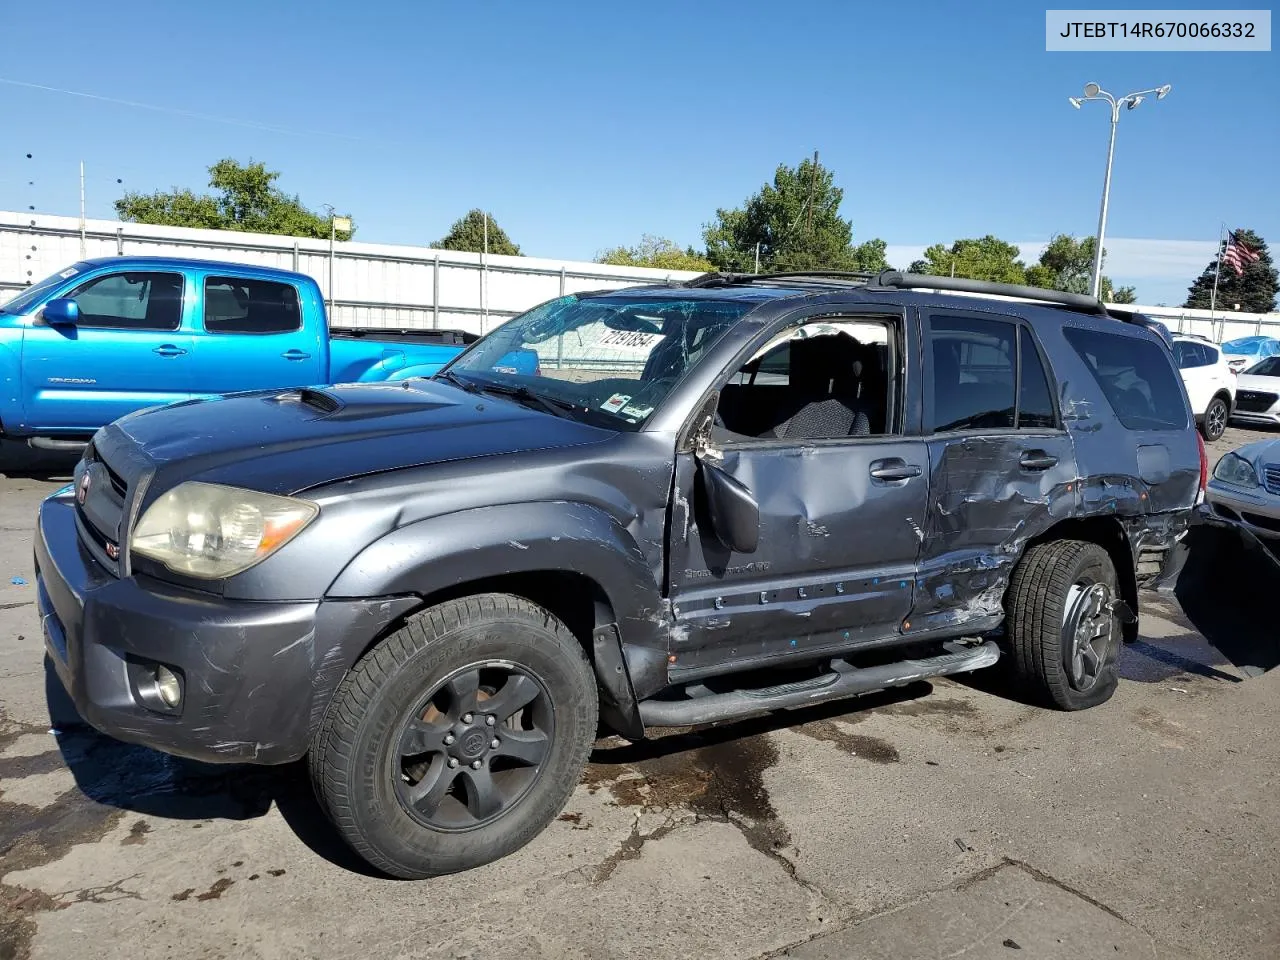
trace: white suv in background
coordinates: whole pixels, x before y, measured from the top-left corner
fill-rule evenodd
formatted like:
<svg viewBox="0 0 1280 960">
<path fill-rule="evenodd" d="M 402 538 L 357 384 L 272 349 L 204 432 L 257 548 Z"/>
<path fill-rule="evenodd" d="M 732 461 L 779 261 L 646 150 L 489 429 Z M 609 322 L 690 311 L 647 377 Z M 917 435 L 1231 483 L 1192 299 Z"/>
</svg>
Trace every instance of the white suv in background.
<svg viewBox="0 0 1280 960">
<path fill-rule="evenodd" d="M 1236 375 L 1228 365 L 1219 346 L 1206 338 L 1187 334 L 1173 334 L 1173 352 L 1201 432 L 1207 441 L 1217 440 L 1225 431 L 1235 405 Z"/>
</svg>

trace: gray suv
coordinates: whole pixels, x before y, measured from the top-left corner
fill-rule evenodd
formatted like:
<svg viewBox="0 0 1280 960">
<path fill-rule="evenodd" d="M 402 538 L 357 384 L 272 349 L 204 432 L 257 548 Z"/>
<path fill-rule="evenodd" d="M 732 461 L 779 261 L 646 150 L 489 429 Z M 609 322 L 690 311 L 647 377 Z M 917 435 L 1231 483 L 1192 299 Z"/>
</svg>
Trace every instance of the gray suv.
<svg viewBox="0 0 1280 960">
<path fill-rule="evenodd" d="M 207 761 L 280 764 L 306 757 L 320 803 L 354 850 L 384 872 L 407 879 L 467 869 L 516 851 L 556 816 L 574 789 L 600 728 L 637 740 L 651 728 L 717 722 L 995 666 L 1017 694 L 1066 711 L 1092 707 L 1113 695 L 1120 642 L 1135 638 L 1140 584 L 1160 573 L 1205 483 L 1205 456 L 1164 332 L 1138 317 L 1115 318 L 1091 297 L 886 271 L 881 274 L 708 275 L 687 283 L 576 294 L 542 304 L 480 339 L 433 379 L 246 393 L 138 412 L 100 430 L 65 488 L 41 505 L 34 554 L 48 656 L 87 722 L 120 739 Z"/>
</svg>

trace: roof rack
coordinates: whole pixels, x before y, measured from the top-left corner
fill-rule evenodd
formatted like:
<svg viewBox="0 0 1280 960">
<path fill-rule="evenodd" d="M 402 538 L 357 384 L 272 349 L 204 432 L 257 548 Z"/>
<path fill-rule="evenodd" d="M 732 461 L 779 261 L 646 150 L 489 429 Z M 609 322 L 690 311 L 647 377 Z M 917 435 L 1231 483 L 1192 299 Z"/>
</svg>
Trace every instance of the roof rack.
<svg viewBox="0 0 1280 960">
<path fill-rule="evenodd" d="M 1068 307 L 1075 310 L 1109 316 L 1105 305 L 1097 298 L 1089 295 L 990 281 L 911 273 L 893 270 L 887 270 L 880 273 L 871 285 L 881 287 L 926 289 L 992 295 L 1039 301 Z"/>
<path fill-rule="evenodd" d="M 871 272 L 824 270 L 795 271 L 755 274 L 720 272 L 709 272 L 686 281 L 684 285 L 688 287 L 704 287 L 777 283 L 778 281 L 846 284 L 853 283 L 864 285 L 875 279 L 877 275 Z"/>
</svg>

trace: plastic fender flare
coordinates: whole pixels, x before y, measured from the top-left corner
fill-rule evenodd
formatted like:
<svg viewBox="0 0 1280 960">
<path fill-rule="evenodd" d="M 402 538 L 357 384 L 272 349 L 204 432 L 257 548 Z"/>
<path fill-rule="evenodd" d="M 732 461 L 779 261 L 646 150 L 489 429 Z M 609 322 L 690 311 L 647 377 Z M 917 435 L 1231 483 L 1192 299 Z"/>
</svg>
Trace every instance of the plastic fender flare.
<svg viewBox="0 0 1280 960">
<path fill-rule="evenodd" d="M 393 352 L 388 354 L 384 354 L 360 370 L 358 376 L 350 376 L 354 371 L 353 367 L 348 368 L 347 373 L 341 382 L 383 382 L 394 378 L 394 374 L 401 368 L 397 365 L 403 363 L 404 357 L 403 353 Z"/>
<path fill-rule="evenodd" d="M 602 510 L 583 503 L 540 501 L 479 508 L 422 520 L 400 527 L 368 545 L 346 566 L 326 592 L 326 598 L 362 598 L 409 594 L 426 596 L 505 574 L 544 572 L 568 572 L 586 576 L 599 587 L 612 608 L 616 630 L 609 631 L 607 656 L 602 656 L 597 645 L 595 661 L 598 673 L 610 664 L 624 667 L 630 698 L 649 696 L 666 685 L 666 658 L 669 626 L 659 585 L 636 541 L 622 525 Z M 606 689 L 616 690 L 617 677 L 600 678 Z"/>
</svg>

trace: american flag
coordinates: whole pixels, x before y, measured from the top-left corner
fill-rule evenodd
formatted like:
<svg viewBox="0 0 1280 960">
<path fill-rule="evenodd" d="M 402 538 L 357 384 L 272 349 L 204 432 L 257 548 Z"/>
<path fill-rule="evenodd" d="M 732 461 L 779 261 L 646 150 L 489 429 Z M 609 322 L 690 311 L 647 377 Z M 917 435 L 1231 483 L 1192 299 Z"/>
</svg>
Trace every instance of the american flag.
<svg viewBox="0 0 1280 960">
<path fill-rule="evenodd" d="M 1221 258 L 1222 262 L 1232 267 L 1238 276 L 1243 276 L 1245 265 L 1260 260 L 1260 254 L 1240 241 L 1235 232 L 1230 232 Z"/>
</svg>

